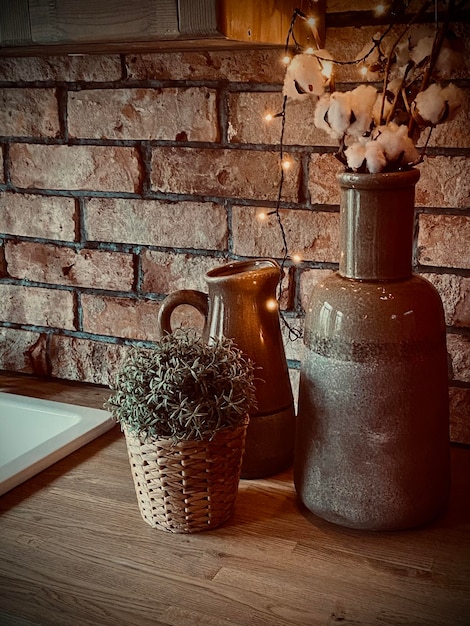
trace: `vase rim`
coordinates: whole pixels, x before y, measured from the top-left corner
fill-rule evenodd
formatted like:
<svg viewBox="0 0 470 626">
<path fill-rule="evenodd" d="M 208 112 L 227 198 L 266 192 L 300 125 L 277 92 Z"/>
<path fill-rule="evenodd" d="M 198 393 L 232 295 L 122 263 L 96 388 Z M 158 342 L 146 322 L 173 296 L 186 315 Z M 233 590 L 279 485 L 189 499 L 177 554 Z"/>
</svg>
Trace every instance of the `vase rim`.
<svg viewBox="0 0 470 626">
<path fill-rule="evenodd" d="M 420 172 L 416 167 L 412 169 L 392 172 L 367 173 L 347 172 L 341 172 L 336 176 L 341 188 L 392 188 L 398 185 L 402 187 L 407 186 L 414 186 L 420 178 Z"/>
</svg>

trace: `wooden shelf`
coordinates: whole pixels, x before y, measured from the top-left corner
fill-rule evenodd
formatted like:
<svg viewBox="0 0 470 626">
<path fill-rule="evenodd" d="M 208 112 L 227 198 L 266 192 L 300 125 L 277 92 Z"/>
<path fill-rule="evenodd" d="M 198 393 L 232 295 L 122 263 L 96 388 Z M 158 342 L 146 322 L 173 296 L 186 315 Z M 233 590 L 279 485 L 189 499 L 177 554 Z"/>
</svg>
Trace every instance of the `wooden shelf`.
<svg viewBox="0 0 470 626">
<path fill-rule="evenodd" d="M 315 16 L 320 39 L 324 41 L 326 0 L 260 0 L 256 2 L 249 0 L 133 0 L 120 1 L 111 0 L 3 0 L 0 4 L 0 56 L 19 56 L 45 54 L 126 52 L 273 46 L 284 46 L 294 10 L 298 8 L 306 14 Z M 296 39 L 306 45 L 313 39 L 311 30 L 304 20 L 296 20 Z"/>
</svg>

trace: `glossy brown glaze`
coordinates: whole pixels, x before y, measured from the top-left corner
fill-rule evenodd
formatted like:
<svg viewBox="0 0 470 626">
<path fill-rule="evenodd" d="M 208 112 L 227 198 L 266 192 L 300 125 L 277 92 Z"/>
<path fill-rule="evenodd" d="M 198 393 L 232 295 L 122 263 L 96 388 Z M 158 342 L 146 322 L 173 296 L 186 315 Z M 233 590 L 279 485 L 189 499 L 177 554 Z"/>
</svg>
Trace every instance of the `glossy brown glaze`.
<svg viewBox="0 0 470 626">
<path fill-rule="evenodd" d="M 176 307 L 182 304 L 190 304 L 199 310 L 206 318 L 203 334 L 207 341 L 223 336 L 230 337 L 254 362 L 257 367 L 256 393 L 258 407 L 250 416 L 242 472 L 242 478 L 255 478 L 273 474 L 288 467 L 292 461 L 294 442 L 295 420 L 293 400 L 281 332 L 276 290 L 280 274 L 280 267 L 273 259 L 236 262 L 210 270 L 206 275 L 208 294 L 193 290 L 177 291 L 169 295 L 162 305 L 159 316 L 159 332 L 171 332 L 171 314 Z"/>
</svg>

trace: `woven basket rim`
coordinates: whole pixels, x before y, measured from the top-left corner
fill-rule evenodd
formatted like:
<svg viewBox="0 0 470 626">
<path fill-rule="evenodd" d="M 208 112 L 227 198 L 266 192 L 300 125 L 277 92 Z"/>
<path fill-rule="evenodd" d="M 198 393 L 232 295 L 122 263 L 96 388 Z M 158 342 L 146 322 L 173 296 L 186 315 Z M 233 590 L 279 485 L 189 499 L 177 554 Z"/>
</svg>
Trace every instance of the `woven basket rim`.
<svg viewBox="0 0 470 626">
<path fill-rule="evenodd" d="M 121 430 L 123 431 L 127 438 L 138 442 L 143 445 L 156 445 L 164 447 L 169 447 L 182 448 L 186 446 L 193 446 L 196 444 L 208 444 L 212 442 L 217 438 L 223 438 L 242 429 L 246 428 L 250 420 L 249 414 L 247 412 L 237 425 L 232 425 L 216 430 L 211 438 L 205 438 L 201 439 L 197 438 L 175 441 L 171 438 L 167 437 L 143 437 L 139 434 L 133 434 L 125 424 L 121 424 Z"/>
</svg>

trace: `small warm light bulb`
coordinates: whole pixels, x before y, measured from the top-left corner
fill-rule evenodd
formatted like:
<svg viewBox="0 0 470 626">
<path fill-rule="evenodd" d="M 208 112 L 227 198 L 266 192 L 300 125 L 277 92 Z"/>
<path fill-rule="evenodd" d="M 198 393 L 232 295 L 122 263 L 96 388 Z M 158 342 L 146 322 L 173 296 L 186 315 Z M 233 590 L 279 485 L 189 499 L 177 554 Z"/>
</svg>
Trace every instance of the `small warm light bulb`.
<svg viewBox="0 0 470 626">
<path fill-rule="evenodd" d="M 286 158 L 282 160 L 282 167 L 284 170 L 288 170 L 291 168 L 292 164 L 290 160 Z"/>
<path fill-rule="evenodd" d="M 266 122 L 271 122 L 273 119 L 273 115 L 271 113 L 267 113 L 269 114 L 266 114 L 264 118 Z"/>
<path fill-rule="evenodd" d="M 305 52 L 303 53 L 311 55 L 314 54 L 314 49 L 311 47 L 309 47 L 303 51 Z"/>
<path fill-rule="evenodd" d="M 267 213 L 263 210 L 262 210 L 257 213 L 257 218 L 259 221 L 263 221 L 267 220 Z"/>
<path fill-rule="evenodd" d="M 266 303 L 266 307 L 269 311 L 273 311 L 277 309 L 278 308 L 278 304 L 276 300 L 274 299 L 268 299 Z"/>
<path fill-rule="evenodd" d="M 367 76 L 368 70 L 369 69 L 365 66 L 362 66 L 359 70 L 360 74 L 364 77 Z"/>
<path fill-rule="evenodd" d="M 307 22 L 310 27 L 312 27 L 316 26 L 316 19 L 313 17 L 311 17 L 307 19 Z"/>
<path fill-rule="evenodd" d="M 293 263 L 297 264 L 301 263 L 302 259 L 300 255 L 299 254 L 295 254 L 291 256 Z"/>
<path fill-rule="evenodd" d="M 283 64 L 288 66 L 291 61 L 291 57 L 287 55 L 285 55 L 282 60 Z"/>
<path fill-rule="evenodd" d="M 386 9 L 384 5 L 382 4 L 380 4 L 376 6 L 374 10 L 377 17 L 378 16 L 383 15 L 386 11 Z"/>
</svg>

